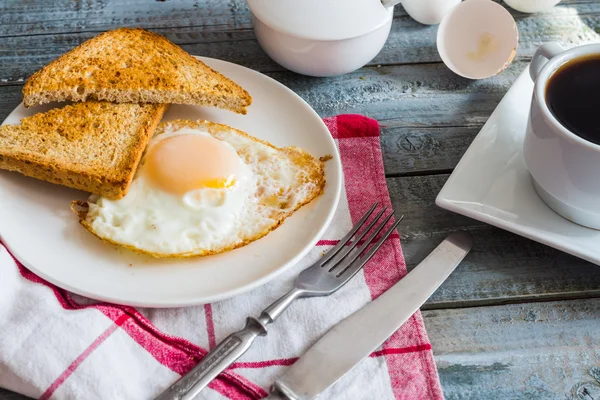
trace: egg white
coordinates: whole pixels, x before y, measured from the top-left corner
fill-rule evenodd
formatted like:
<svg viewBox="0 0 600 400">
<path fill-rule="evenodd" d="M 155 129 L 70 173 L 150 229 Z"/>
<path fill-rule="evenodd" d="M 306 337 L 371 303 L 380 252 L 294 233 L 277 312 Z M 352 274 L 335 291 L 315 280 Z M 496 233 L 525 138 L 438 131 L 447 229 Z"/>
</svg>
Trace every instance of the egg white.
<svg viewBox="0 0 600 400">
<path fill-rule="evenodd" d="M 149 145 L 149 149 L 160 141 L 175 136 L 185 134 L 211 135 L 236 150 L 240 158 L 241 174 L 235 177 L 233 186 L 221 189 L 203 188 L 178 196 L 163 191 L 154 186 L 142 172 L 145 156 L 126 196 L 118 201 L 92 195 L 88 202 L 89 208 L 85 220 L 88 228 L 98 236 L 112 242 L 158 256 L 180 255 L 193 253 L 199 255 L 215 253 L 236 247 L 261 236 L 278 225 L 282 215 L 293 212 L 316 190 L 320 190 L 300 165 L 287 157 L 282 157 L 281 150 L 231 129 L 223 129 L 209 133 L 204 129 L 172 126 L 167 125 L 163 134 L 155 136 Z"/>
</svg>

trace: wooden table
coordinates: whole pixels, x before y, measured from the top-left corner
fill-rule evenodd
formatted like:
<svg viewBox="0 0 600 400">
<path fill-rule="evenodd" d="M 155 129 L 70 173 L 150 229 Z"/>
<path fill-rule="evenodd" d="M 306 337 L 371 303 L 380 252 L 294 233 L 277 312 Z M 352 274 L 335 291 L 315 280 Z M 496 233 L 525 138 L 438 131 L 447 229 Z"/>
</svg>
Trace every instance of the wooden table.
<svg viewBox="0 0 600 400">
<path fill-rule="evenodd" d="M 223 59 L 261 71 L 288 86 L 306 100 L 322 117 L 342 113 L 361 113 L 381 121 L 382 143 L 389 188 L 396 211 L 407 215 L 400 232 L 409 268 L 415 265 L 449 233 L 461 228 L 475 235 L 474 251 L 422 308 L 446 399 L 565 399 L 600 400 L 600 267 L 487 225 L 437 208 L 433 200 L 468 146 L 540 44 L 554 39 L 569 46 L 600 41 L 600 2 L 596 0 L 564 0 L 549 13 L 530 15 L 511 11 L 517 21 L 521 39 L 516 61 L 498 77 L 474 82 L 456 76 L 441 63 L 435 45 L 436 27 L 423 26 L 410 19 L 399 5 L 395 11 L 392 32 L 384 49 L 366 68 L 341 77 L 322 79 L 301 76 L 287 71 L 269 59 L 256 42 L 245 0 L 152 1 L 148 0 L 70 0 L 43 1 L 3 0 L 0 6 L 0 119 L 4 119 L 20 101 L 22 84 L 30 74 L 69 49 L 103 31 L 122 26 L 140 26 L 161 33 L 193 54 Z M 24 398 L 0 389 L 0 400 Z"/>
</svg>

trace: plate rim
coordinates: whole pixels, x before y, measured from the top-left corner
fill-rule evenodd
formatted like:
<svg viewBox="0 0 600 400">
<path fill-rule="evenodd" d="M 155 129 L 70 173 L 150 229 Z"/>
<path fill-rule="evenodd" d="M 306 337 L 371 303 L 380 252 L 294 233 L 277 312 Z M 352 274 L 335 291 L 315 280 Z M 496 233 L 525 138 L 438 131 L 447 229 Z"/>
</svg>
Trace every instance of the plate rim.
<svg viewBox="0 0 600 400">
<path fill-rule="evenodd" d="M 467 165 L 467 155 L 475 151 L 476 141 L 484 135 L 488 125 L 513 89 L 519 84 L 521 78 L 528 79 L 529 63 L 525 68 L 498 104 L 486 122 L 471 143 L 444 184 L 435 199 L 435 204 L 439 207 L 458 214 L 463 215 L 510 232 L 556 249 L 595 264 L 600 265 L 600 251 L 596 256 L 586 249 L 581 249 L 577 245 L 569 246 L 568 242 L 561 242 L 557 240 L 536 232 L 524 226 L 498 217 L 485 212 L 471 209 L 460 205 L 459 202 L 452 200 L 446 193 L 453 184 L 455 186 L 459 184 L 453 182 L 457 177 L 466 168 L 463 164 Z M 559 216 L 565 223 L 572 224 L 576 224 Z M 503 209 L 505 212 L 510 210 Z M 522 149 L 518 150 L 522 153 Z"/>
<path fill-rule="evenodd" d="M 233 289 L 222 292 L 218 294 L 200 296 L 196 295 L 186 301 L 170 301 L 166 299 L 161 299 L 153 302 L 130 300 L 123 301 L 118 295 L 101 295 L 77 288 L 71 285 L 63 283 L 27 262 L 6 240 L 0 232 L 0 241 L 16 261 L 50 283 L 64 290 L 92 299 L 116 304 L 136 307 L 159 308 L 186 307 L 206 304 L 232 298 L 257 288 L 276 278 L 295 265 L 308 254 L 325 232 L 330 225 L 338 208 L 343 188 L 343 168 L 339 151 L 334 139 L 323 120 L 311 106 L 301 97 L 288 87 L 267 75 L 242 65 L 219 59 L 208 57 L 191 55 L 195 58 L 208 64 L 213 63 L 217 64 L 221 63 L 242 69 L 253 76 L 268 80 L 296 99 L 321 127 L 327 134 L 323 136 L 329 143 L 334 152 L 333 157 L 328 162 L 333 164 L 336 171 L 337 178 L 335 182 L 327 181 L 323 192 L 320 196 L 324 196 L 325 190 L 333 191 L 333 198 L 325 219 L 322 220 L 320 227 L 309 241 L 286 263 L 250 282 Z M 4 125 L 6 120 L 23 104 L 22 100 L 7 116 L 0 125 Z M 218 67 L 214 68 L 218 73 Z"/>
</svg>

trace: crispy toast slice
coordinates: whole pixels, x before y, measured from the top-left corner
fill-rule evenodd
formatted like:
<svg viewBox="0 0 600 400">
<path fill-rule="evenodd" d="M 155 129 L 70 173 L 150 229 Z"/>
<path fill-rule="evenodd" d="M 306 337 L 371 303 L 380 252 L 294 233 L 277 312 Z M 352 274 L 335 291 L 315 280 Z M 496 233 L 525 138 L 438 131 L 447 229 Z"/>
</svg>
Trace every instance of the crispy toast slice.
<svg viewBox="0 0 600 400">
<path fill-rule="evenodd" d="M 58 58 L 35 73 L 28 79 L 23 89 L 23 102 L 26 107 L 57 101 L 84 101 L 88 99 L 125 103 L 192 104 L 204 106 L 213 106 L 244 114 L 252 101 L 251 96 L 239 85 L 207 66 L 161 35 L 141 29 L 120 28 L 115 30 L 105 32 L 85 42 Z"/>
<path fill-rule="evenodd" d="M 57 108 L 22 119 L 20 125 L 8 125 L 0 126 L 0 169 L 15 171 L 34 178 L 86 191 L 113 199 L 118 199 L 125 195 L 132 180 L 136 169 L 147 144 L 167 107 L 161 104 L 118 104 L 103 102 L 90 101 Z"/>
</svg>

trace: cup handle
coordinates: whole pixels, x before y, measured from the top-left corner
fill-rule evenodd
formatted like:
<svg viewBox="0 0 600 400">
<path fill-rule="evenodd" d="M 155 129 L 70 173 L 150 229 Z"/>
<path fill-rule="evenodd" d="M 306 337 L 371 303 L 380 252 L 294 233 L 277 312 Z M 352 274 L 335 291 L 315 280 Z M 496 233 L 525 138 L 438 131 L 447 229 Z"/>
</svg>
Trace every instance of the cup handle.
<svg viewBox="0 0 600 400">
<path fill-rule="evenodd" d="M 541 70 L 547 61 L 561 53 L 565 51 L 566 49 L 562 47 L 559 43 L 555 42 L 551 42 L 542 45 L 539 47 L 533 56 L 529 69 L 531 79 L 535 82 Z"/>
</svg>

